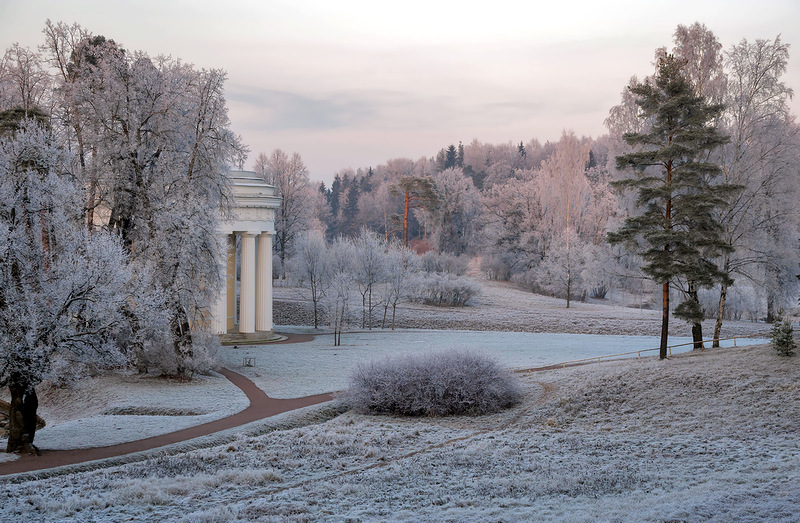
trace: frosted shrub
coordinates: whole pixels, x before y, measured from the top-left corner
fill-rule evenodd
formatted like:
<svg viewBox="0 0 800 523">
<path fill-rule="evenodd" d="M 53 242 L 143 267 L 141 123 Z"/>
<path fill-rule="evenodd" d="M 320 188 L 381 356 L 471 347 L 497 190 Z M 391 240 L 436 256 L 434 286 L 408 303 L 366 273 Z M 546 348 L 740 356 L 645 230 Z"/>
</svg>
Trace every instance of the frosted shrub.
<svg viewBox="0 0 800 523">
<path fill-rule="evenodd" d="M 466 277 L 458 277 L 448 274 L 428 274 L 422 273 L 417 276 L 415 281 L 411 288 L 409 298 L 413 301 L 420 302 L 431 305 L 444 306 L 465 306 L 467 301 L 472 297 L 480 293 L 481 287 Z"/>
<path fill-rule="evenodd" d="M 429 251 L 419 257 L 422 269 L 426 272 L 433 273 L 446 273 L 458 276 L 463 276 L 467 270 L 469 261 L 466 256 L 456 256 L 444 253 L 436 253 L 433 251 Z"/>
<path fill-rule="evenodd" d="M 784 356 L 789 356 L 793 355 L 796 349 L 796 345 L 793 336 L 793 328 L 789 320 L 782 320 L 778 319 L 773 326 L 771 334 L 773 346 L 778 353 Z"/>
<path fill-rule="evenodd" d="M 496 361 L 485 356 L 456 350 L 418 356 L 406 356 L 360 365 L 351 377 L 351 384 L 348 396 L 351 408 L 363 413 L 392 414 L 411 416 L 480 415 L 496 412 L 514 405 L 521 400 L 521 392 L 516 380 L 510 372 L 501 368 Z"/>
</svg>

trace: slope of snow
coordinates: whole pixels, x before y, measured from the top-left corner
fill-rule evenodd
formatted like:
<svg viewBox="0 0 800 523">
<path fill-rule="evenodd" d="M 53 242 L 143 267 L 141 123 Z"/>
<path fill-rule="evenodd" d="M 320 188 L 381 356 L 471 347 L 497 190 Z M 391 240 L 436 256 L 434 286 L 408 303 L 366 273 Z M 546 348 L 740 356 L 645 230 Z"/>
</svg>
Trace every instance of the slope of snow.
<svg viewBox="0 0 800 523">
<path fill-rule="evenodd" d="M 800 357 L 781 358 L 768 345 L 687 353 L 667 360 L 629 360 L 523 375 L 526 398 L 520 406 L 499 414 L 477 418 L 407 419 L 346 414 L 326 423 L 235 440 L 228 444 L 123 466 L 17 483 L 5 481 L 0 492 L 0 520 L 109 520 L 142 519 L 186 521 L 311 520 L 573 520 L 630 521 L 710 520 L 725 521 L 795 521 L 800 519 L 800 451 L 796 433 L 800 422 Z"/>
</svg>

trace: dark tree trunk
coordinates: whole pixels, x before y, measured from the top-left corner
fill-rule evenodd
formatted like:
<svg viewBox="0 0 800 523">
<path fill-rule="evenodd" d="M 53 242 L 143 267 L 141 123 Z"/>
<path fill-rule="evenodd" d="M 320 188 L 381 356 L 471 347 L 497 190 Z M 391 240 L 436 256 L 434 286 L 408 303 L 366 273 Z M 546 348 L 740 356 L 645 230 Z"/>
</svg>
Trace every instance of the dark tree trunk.
<svg viewBox="0 0 800 523">
<path fill-rule="evenodd" d="M 692 323 L 691 332 L 692 330 L 693 344 L 693 349 L 703 349 L 704 347 L 703 343 L 702 324 L 702 319 L 695 319 Z M 702 310 L 699 303 L 698 289 L 694 282 L 690 281 L 688 294 L 690 299 L 696 303 L 699 310 Z"/>
<path fill-rule="evenodd" d="M 774 306 L 775 302 L 773 294 L 769 291 L 767 298 L 767 304 L 766 323 L 774 323 L 775 319 L 775 308 Z"/>
<path fill-rule="evenodd" d="M 193 356 L 192 337 L 188 318 L 186 312 L 180 307 L 171 321 L 174 348 L 178 361 L 177 373 L 180 378 L 191 379 L 193 373 L 189 365 Z"/>
<path fill-rule="evenodd" d="M 38 449 L 33 444 L 35 436 L 37 419 L 36 414 L 38 407 L 38 398 L 33 386 L 23 383 L 16 382 L 9 385 L 11 397 L 9 413 L 8 439 L 6 452 L 25 453 L 38 453 Z"/>
<path fill-rule="evenodd" d="M 663 360 L 667 357 L 668 336 L 669 314 L 669 304 L 670 300 L 669 296 L 670 288 L 669 281 L 662 284 L 662 324 L 660 346 L 659 358 Z"/>
</svg>

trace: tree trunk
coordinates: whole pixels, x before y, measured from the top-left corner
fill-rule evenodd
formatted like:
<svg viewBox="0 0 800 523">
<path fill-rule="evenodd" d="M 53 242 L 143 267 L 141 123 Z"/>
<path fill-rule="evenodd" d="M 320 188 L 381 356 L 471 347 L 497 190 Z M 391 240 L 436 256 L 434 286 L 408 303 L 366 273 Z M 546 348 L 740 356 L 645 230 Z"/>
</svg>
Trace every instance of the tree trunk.
<svg viewBox="0 0 800 523">
<path fill-rule="evenodd" d="M 669 313 L 669 299 L 670 286 L 668 281 L 662 284 L 662 323 L 659 358 L 662 360 L 667 357 L 668 335 Z"/>
<path fill-rule="evenodd" d="M 179 308 L 172 320 L 173 342 L 174 348 L 178 362 L 176 371 L 178 376 L 185 379 L 191 379 L 193 372 L 189 365 L 193 356 L 192 341 L 192 337 L 188 317 L 183 308 Z"/>
<path fill-rule="evenodd" d="M 408 241 L 408 222 L 410 202 L 411 199 L 409 190 L 405 192 L 404 205 L 403 230 L 403 245 L 407 248 L 409 244 Z"/>
<path fill-rule="evenodd" d="M 566 300 L 566 309 L 570 308 L 570 304 L 571 284 L 571 277 L 570 270 L 568 267 L 567 272 L 567 279 Z"/>
<path fill-rule="evenodd" d="M 724 281 L 721 285 L 720 292 L 719 305 L 716 319 L 712 344 L 712 348 L 718 348 L 720 344 L 721 331 L 727 295 L 728 286 Z"/>
<path fill-rule="evenodd" d="M 775 320 L 775 311 L 774 302 L 775 304 L 774 296 L 772 292 L 768 291 L 767 304 L 766 323 L 773 323 Z"/>
<path fill-rule="evenodd" d="M 9 386 L 11 397 L 9 412 L 8 439 L 6 452 L 25 453 L 38 453 L 38 449 L 33 445 L 36 429 L 36 414 L 38 407 L 38 398 L 33 386 L 15 380 Z"/>
<path fill-rule="evenodd" d="M 693 349 L 704 349 L 702 330 L 702 319 L 699 319 L 692 322 L 692 326 L 691 328 L 693 340 Z M 689 284 L 689 292 L 688 292 L 690 299 L 694 301 L 700 309 L 698 291 L 695 283 L 690 281 Z"/>
<path fill-rule="evenodd" d="M 368 304 L 368 313 L 369 317 L 368 322 L 368 329 L 372 331 L 372 288 L 370 285 L 369 289 Z"/>
</svg>

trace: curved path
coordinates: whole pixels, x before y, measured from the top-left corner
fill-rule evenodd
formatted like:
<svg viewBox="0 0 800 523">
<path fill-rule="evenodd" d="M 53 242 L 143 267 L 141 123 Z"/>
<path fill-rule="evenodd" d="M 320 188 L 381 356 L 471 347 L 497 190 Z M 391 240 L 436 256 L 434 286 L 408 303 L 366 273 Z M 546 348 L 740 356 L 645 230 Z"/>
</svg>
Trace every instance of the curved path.
<svg viewBox="0 0 800 523">
<path fill-rule="evenodd" d="M 328 393 L 293 399 L 278 399 L 270 398 L 250 380 L 242 375 L 224 368 L 219 372 L 245 393 L 250 403 L 249 407 L 240 412 L 221 419 L 169 433 L 144 439 L 109 446 L 84 449 L 58 450 L 42 450 L 40 455 L 22 455 L 15 461 L 0 463 L 0 476 L 64 466 L 124 455 L 156 448 L 219 432 L 282 413 L 332 400 L 334 394 Z"/>
</svg>

